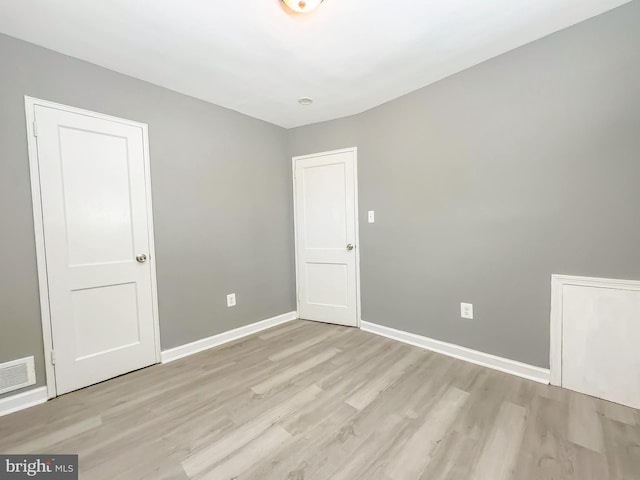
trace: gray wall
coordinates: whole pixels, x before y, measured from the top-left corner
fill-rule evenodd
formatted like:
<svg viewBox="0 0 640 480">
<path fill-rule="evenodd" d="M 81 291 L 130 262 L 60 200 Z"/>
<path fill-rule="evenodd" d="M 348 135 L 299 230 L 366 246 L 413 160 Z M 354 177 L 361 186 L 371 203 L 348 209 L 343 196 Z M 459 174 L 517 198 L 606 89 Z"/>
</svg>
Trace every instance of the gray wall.
<svg viewBox="0 0 640 480">
<path fill-rule="evenodd" d="M 38 385 L 44 385 L 44 368 L 23 96 L 27 95 L 147 123 L 149 128 L 162 349 L 166 349 L 295 309 L 290 161 L 287 157 L 287 134 L 284 129 L 0 34 L 0 226 L 0 362 L 31 355 L 36 357 Z M 226 306 L 226 293 L 236 292 L 238 305 L 230 310 Z"/>
<path fill-rule="evenodd" d="M 549 367 L 550 274 L 554 273 L 634 279 L 640 279 L 640 18 L 640 1 L 630 4 L 520 48 L 365 113 L 345 119 L 290 130 L 290 154 L 295 155 L 358 145 L 360 210 L 362 319 L 543 367 Z M 460 320 L 459 305 L 461 301 L 474 303 L 475 320 Z M 366 210 L 376 210 L 376 224 L 366 224 Z"/>
</svg>

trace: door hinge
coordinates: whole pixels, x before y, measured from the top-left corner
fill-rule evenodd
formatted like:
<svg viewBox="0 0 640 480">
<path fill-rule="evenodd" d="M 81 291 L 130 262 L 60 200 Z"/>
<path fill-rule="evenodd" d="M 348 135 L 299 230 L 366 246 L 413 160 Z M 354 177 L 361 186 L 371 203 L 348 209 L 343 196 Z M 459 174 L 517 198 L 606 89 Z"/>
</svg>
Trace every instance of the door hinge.
<svg viewBox="0 0 640 480">
<path fill-rule="evenodd" d="M 49 353 L 51 354 L 51 361 L 52 365 L 55 365 L 56 364 L 55 353 L 53 350 Z"/>
<path fill-rule="evenodd" d="M 34 120 L 33 125 L 33 134 L 36 138 L 38 135 L 37 124 Z"/>
</svg>

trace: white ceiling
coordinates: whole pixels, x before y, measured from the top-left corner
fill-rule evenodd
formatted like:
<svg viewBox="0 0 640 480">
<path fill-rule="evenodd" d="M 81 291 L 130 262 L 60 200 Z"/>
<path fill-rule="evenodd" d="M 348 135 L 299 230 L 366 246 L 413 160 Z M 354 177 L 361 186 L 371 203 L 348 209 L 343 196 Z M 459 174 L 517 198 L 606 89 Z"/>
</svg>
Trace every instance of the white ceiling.
<svg viewBox="0 0 640 480">
<path fill-rule="evenodd" d="M 336 118 L 361 112 L 548 34 L 623 4 L 630 0 L 419 0 L 409 1 L 379 0 L 327 0 L 315 11 L 307 15 L 291 14 L 275 0 L 0 0 L 0 32 L 214 103 L 287 128 Z M 313 97 L 313 106 L 298 105 L 297 99 L 304 96 Z"/>
</svg>

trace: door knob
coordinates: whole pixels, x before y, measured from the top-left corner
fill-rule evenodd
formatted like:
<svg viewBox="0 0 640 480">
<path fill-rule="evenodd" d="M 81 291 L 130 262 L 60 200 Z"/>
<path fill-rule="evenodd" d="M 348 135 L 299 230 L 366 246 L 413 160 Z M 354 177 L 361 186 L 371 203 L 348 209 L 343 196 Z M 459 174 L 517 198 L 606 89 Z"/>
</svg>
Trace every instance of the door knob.
<svg viewBox="0 0 640 480">
<path fill-rule="evenodd" d="M 353 244 L 349 243 L 346 247 L 348 251 L 354 250 L 352 249 L 354 248 Z"/>
<path fill-rule="evenodd" d="M 147 257 L 145 254 L 140 254 L 136 256 L 136 261 L 140 263 L 144 263 L 146 261 Z"/>
</svg>

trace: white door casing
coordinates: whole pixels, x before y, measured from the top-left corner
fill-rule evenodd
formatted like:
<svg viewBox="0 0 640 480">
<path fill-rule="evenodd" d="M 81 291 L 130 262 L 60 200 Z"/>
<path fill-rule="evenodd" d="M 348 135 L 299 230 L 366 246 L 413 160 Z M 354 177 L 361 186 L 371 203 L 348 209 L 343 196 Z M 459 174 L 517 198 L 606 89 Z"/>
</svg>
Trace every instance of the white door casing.
<svg viewBox="0 0 640 480">
<path fill-rule="evenodd" d="M 640 338 L 640 282 L 636 281 L 553 275 L 552 280 L 551 341 L 551 383 L 569 389 L 635 408 L 640 408 L 640 352 L 634 339 Z"/>
<path fill-rule="evenodd" d="M 34 214 L 43 318 L 45 348 L 56 355 L 46 355 L 49 398 L 158 362 L 159 345 L 149 170 L 147 130 L 145 125 L 34 99 L 26 98 L 28 124 L 34 198 Z M 147 255 L 145 262 L 135 261 L 139 254 Z"/>
<path fill-rule="evenodd" d="M 299 318 L 351 326 L 359 326 L 359 256 L 357 206 L 357 148 L 293 157 L 295 230 L 296 240 L 296 276 Z"/>
</svg>

